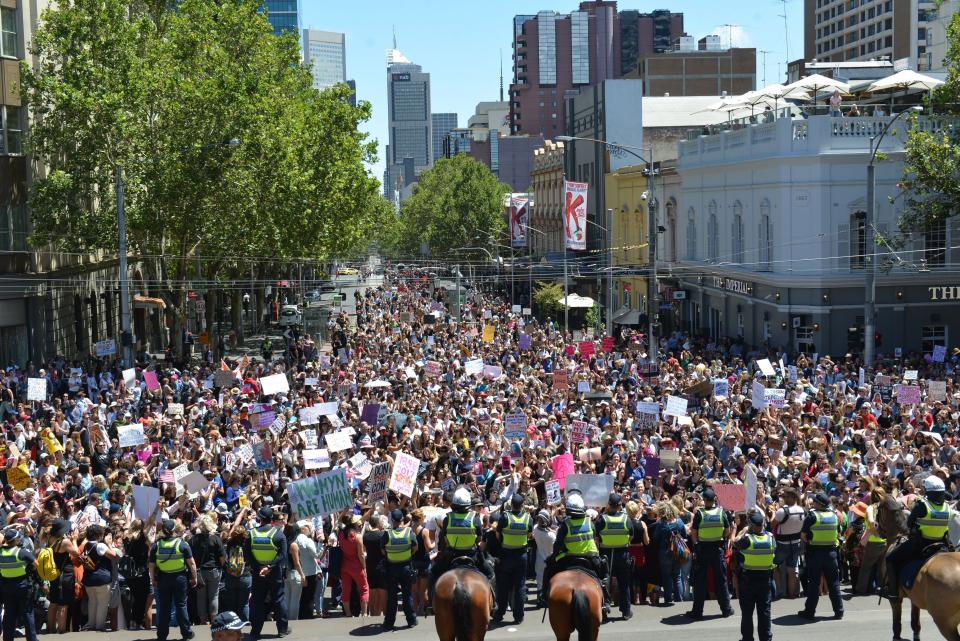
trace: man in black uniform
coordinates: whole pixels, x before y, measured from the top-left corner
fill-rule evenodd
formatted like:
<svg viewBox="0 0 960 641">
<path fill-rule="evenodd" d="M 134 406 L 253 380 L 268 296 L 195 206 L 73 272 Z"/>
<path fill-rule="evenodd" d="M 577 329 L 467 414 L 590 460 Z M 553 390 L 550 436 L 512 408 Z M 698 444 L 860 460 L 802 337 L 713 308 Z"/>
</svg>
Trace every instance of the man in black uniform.
<svg viewBox="0 0 960 641">
<path fill-rule="evenodd" d="M 611 576 L 616 579 L 619 593 L 619 606 L 623 620 L 629 620 L 632 616 L 631 606 L 632 578 L 632 559 L 629 553 L 629 546 L 634 534 L 634 523 L 621 509 L 622 500 L 619 494 L 611 493 L 609 497 L 607 511 L 595 520 L 595 525 L 600 541 L 600 554 L 607 557 Z"/>
<path fill-rule="evenodd" d="M 394 630 L 397 611 L 397 593 L 400 593 L 403 610 L 408 626 L 414 628 L 417 624 L 416 614 L 413 609 L 411 588 L 414 574 L 411 561 L 418 548 L 416 537 L 410 527 L 402 527 L 404 515 L 400 509 L 393 509 L 390 514 L 392 526 L 382 534 L 381 543 L 386 560 L 387 600 L 382 630 L 387 631 Z"/>
<path fill-rule="evenodd" d="M 482 534 L 482 518 L 470 509 L 473 504 L 473 498 L 468 488 L 460 487 L 454 492 L 451 503 L 453 509 L 445 517 L 437 535 L 437 544 L 439 551 L 430 569 L 428 585 L 428 600 L 432 605 L 433 588 L 438 578 L 449 569 L 452 561 L 458 557 L 468 557 L 473 559 L 478 569 L 492 581 L 493 577 L 493 570 L 485 561 L 478 543 Z"/>
<path fill-rule="evenodd" d="M 3 641 L 14 641 L 18 621 L 22 618 L 27 641 L 37 641 L 34 613 L 35 602 L 32 581 L 36 576 L 36 560 L 32 553 L 20 546 L 22 535 L 19 529 L 9 526 L 3 532 L 3 546 L 0 550 L 0 593 L 3 605 L 3 618 L 2 623 Z"/>
<path fill-rule="evenodd" d="M 716 503 L 715 491 L 709 487 L 701 493 L 705 505 L 694 515 L 691 532 L 691 538 L 694 544 L 693 575 L 694 600 L 692 610 L 686 613 L 687 617 L 697 620 L 702 619 L 707 592 L 707 583 L 708 569 L 712 569 L 717 598 L 723 617 L 728 617 L 733 614 L 727 582 L 727 567 L 725 555 L 727 539 L 730 532 L 730 521 L 724 509 Z"/>
<path fill-rule="evenodd" d="M 499 538 L 498 564 L 496 570 L 496 582 L 498 607 L 492 618 L 494 623 L 502 622 L 509 601 L 516 624 L 522 623 L 524 616 L 524 607 L 527 595 L 525 578 L 527 562 L 527 547 L 532 528 L 531 516 L 523 510 L 524 497 L 516 492 L 510 500 L 511 510 L 502 509 L 497 530 Z"/>
<path fill-rule="evenodd" d="M 174 535 L 176 525 L 174 521 L 167 519 L 162 521 L 159 533 L 160 538 L 151 549 L 148 560 L 148 569 L 156 597 L 157 611 L 156 625 L 158 641 L 166 641 L 171 617 L 171 609 L 175 608 L 178 622 L 184 640 L 188 640 L 194 638 L 187 606 L 187 572 L 189 571 L 189 587 L 197 587 L 197 570 L 191 547 L 186 541 Z"/>
<path fill-rule="evenodd" d="M 739 597 L 741 608 L 741 641 L 754 641 L 753 610 L 757 610 L 757 629 L 759 641 L 772 641 L 771 608 L 772 599 L 771 580 L 774 567 L 774 559 L 777 545 L 772 535 L 765 530 L 763 513 L 758 510 L 752 510 L 748 518 L 749 522 L 748 531 L 735 542 L 739 563 Z"/>
<path fill-rule="evenodd" d="M 797 614 L 801 617 L 814 621 L 816 607 L 819 601 L 821 576 L 825 577 L 834 614 L 834 619 L 842 619 L 844 611 L 843 603 L 840 593 L 838 557 L 838 541 L 842 525 L 838 516 L 831 508 L 829 498 L 822 492 L 813 496 L 814 509 L 809 512 L 804 521 L 800 534 L 806 545 L 806 561 L 805 608 Z"/>
<path fill-rule="evenodd" d="M 249 535 L 244 543 L 244 558 L 251 569 L 252 585 L 252 603 L 250 611 L 251 626 L 250 639 L 254 641 L 259 638 L 265 621 L 267 596 L 269 593 L 278 635 L 284 637 L 290 634 L 287 616 L 286 598 L 284 588 L 284 576 L 287 565 L 288 541 L 283 533 L 282 518 L 277 517 L 273 508 L 265 505 L 258 510 L 257 517 L 261 525 L 250 530 Z"/>
</svg>

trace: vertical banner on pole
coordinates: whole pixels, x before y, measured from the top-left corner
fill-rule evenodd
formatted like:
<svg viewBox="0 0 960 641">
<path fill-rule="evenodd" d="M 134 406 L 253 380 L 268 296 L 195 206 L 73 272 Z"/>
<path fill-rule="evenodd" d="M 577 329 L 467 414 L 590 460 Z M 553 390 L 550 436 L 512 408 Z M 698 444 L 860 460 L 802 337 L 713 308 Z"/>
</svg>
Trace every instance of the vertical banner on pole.
<svg viewBox="0 0 960 641">
<path fill-rule="evenodd" d="M 529 199 L 521 197 L 510 197 L 510 213 L 509 218 L 510 222 L 511 244 L 511 248 L 522 248 L 527 246 L 527 239 L 528 215 L 529 211 L 528 206 Z"/>
<path fill-rule="evenodd" d="M 587 238 L 587 206 L 588 184 L 583 182 L 575 182 L 564 180 L 564 217 L 565 247 L 574 250 L 585 250 Z"/>
</svg>

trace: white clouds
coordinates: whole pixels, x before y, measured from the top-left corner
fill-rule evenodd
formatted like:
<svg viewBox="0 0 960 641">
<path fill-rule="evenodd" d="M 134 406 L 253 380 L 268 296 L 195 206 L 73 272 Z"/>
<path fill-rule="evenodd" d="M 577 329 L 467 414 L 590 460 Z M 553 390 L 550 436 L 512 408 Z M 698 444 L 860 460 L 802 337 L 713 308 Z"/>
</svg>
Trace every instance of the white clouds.
<svg viewBox="0 0 960 641">
<path fill-rule="evenodd" d="M 708 35 L 719 35 L 724 48 L 732 45 L 734 47 L 749 47 L 753 46 L 750 36 L 741 25 L 732 24 L 734 25 L 717 25 L 710 31 Z"/>
</svg>

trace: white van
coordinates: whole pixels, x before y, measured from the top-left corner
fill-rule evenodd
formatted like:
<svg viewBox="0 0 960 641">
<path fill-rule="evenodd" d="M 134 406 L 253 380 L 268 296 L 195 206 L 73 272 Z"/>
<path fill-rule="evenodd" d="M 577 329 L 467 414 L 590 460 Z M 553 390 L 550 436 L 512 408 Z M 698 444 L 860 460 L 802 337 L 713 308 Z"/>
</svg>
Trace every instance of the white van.
<svg viewBox="0 0 960 641">
<path fill-rule="evenodd" d="M 277 323 L 278 327 L 290 327 L 301 326 L 303 323 L 302 314 L 299 307 L 296 305 L 283 305 L 280 310 L 279 314 L 279 318 Z"/>
</svg>

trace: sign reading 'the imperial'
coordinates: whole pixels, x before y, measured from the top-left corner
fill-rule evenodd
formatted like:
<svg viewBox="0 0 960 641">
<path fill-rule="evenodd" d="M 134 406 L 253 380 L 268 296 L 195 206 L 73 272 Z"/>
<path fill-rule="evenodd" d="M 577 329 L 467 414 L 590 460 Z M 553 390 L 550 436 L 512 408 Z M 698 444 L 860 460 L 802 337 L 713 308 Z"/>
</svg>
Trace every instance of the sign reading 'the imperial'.
<svg viewBox="0 0 960 641">
<path fill-rule="evenodd" d="M 713 277 L 714 287 L 737 293 L 748 295 L 751 295 L 753 289 L 751 284 L 745 281 L 744 281 L 716 276 Z"/>
<path fill-rule="evenodd" d="M 930 301 L 949 300 L 960 300 L 960 286 L 929 286 L 927 289 L 930 295 Z"/>
</svg>

